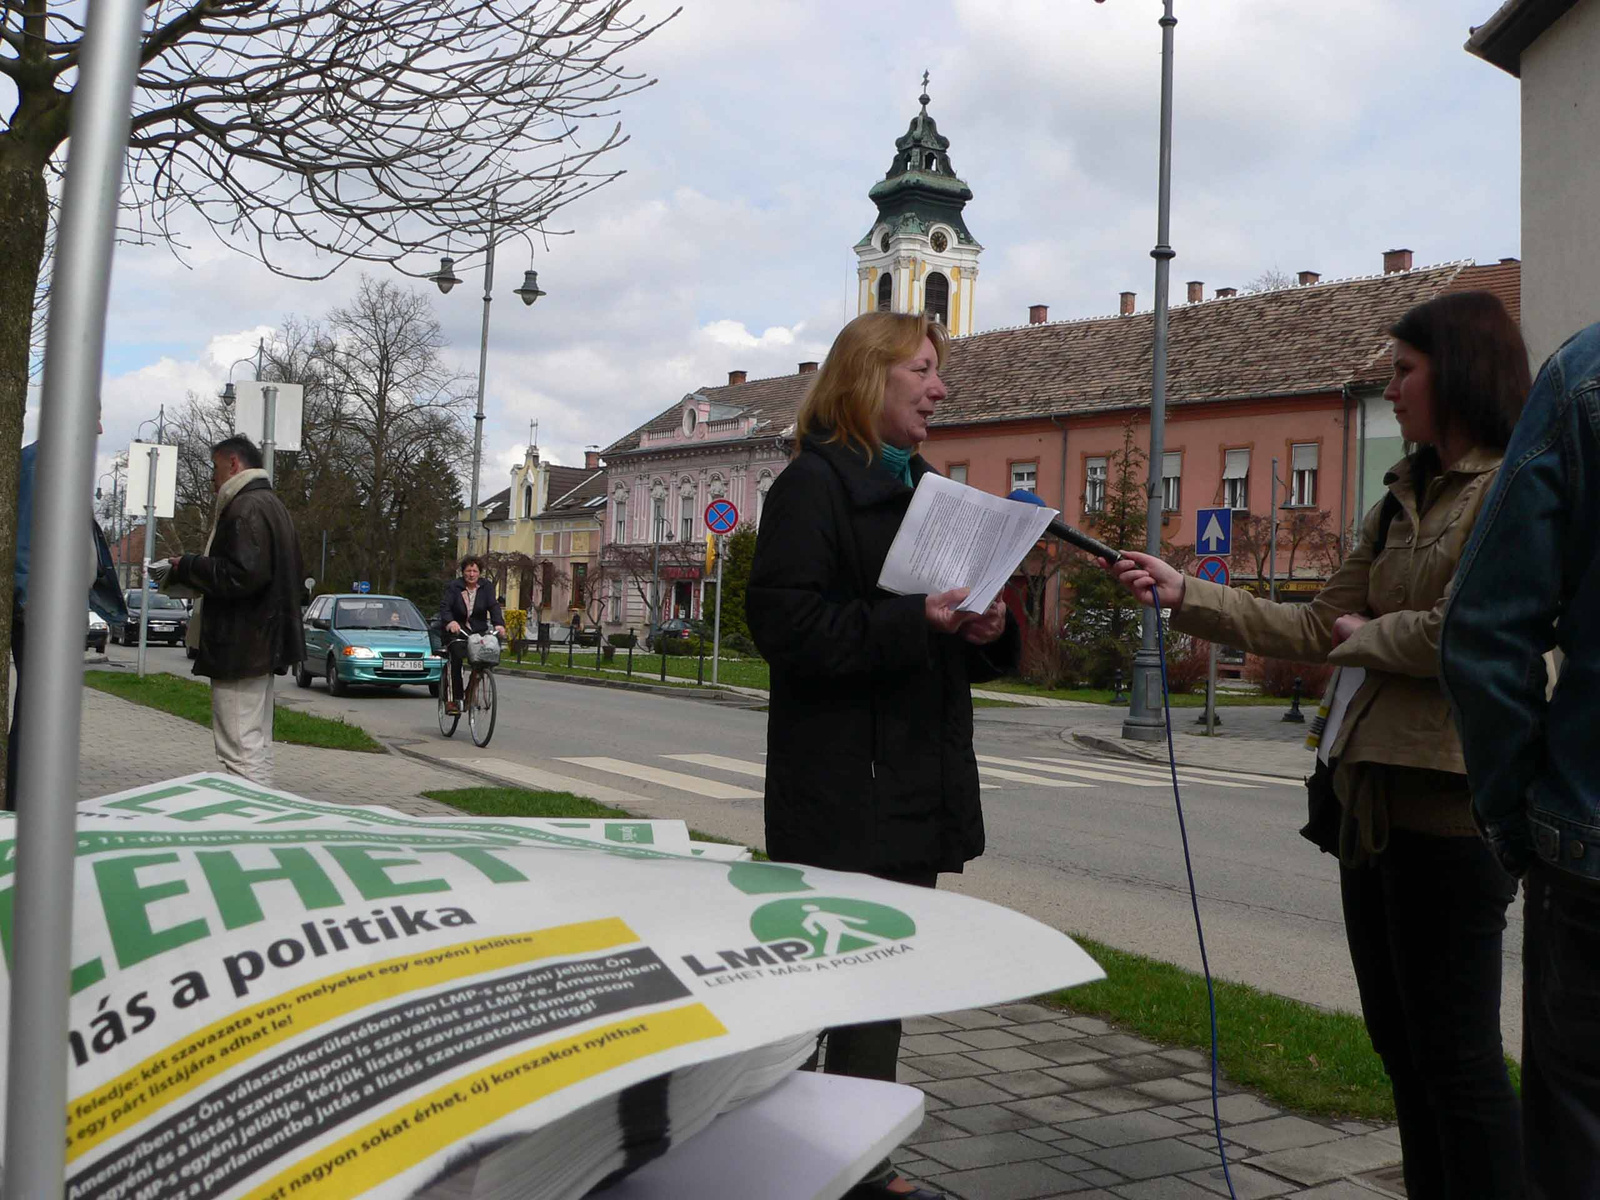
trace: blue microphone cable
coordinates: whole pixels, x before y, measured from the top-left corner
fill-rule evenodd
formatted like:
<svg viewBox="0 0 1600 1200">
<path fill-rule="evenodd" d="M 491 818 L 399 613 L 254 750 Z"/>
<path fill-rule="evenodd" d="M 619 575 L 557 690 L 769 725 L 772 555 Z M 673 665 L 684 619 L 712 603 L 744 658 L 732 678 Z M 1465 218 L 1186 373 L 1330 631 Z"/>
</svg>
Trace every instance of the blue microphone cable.
<svg viewBox="0 0 1600 1200">
<path fill-rule="evenodd" d="M 1160 658 L 1164 717 L 1174 798 L 1190 896 L 1208 1000 L 1211 1052 L 1210 1056 L 1211 1094 L 1214 1130 L 1225 1183 L 1231 1200 L 1238 1200 L 1232 1182 L 1221 1128 L 1218 1083 L 1218 1032 L 1216 1000 L 1205 943 L 1179 785 L 1173 740 L 1169 686 L 1164 644 L 1164 631 L 1159 591 L 1153 582 L 1151 589 Z"/>
</svg>

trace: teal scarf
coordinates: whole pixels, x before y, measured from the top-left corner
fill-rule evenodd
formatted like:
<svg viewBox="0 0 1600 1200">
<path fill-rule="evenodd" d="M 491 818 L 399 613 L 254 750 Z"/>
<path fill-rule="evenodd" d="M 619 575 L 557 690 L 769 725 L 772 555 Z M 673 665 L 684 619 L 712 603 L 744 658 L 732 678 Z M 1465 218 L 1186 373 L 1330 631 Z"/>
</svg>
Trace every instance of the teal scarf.
<svg viewBox="0 0 1600 1200">
<path fill-rule="evenodd" d="M 893 446 L 886 443 L 881 446 L 880 452 L 884 466 L 890 474 L 898 478 L 909 487 L 913 485 L 910 467 L 911 451 Z"/>
</svg>

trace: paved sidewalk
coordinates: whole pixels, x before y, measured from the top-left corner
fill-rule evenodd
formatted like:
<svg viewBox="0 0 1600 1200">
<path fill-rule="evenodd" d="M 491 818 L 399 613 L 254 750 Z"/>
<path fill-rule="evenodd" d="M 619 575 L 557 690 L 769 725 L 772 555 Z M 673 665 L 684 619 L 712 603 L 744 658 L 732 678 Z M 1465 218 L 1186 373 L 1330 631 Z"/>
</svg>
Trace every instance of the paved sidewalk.
<svg viewBox="0 0 1600 1200">
<path fill-rule="evenodd" d="M 1211 1128 L 1207 1059 L 1194 1051 L 1169 1049 L 1119 1032 L 1103 1022 L 1024 1003 L 909 1020 L 902 1049 L 900 1078 L 925 1092 L 928 1118 L 895 1157 L 905 1174 L 960 1200 L 1210 1200 L 1225 1194 Z M 1221 1110 L 1233 1184 L 1241 1200 L 1269 1197 L 1346 1200 L 1405 1195 L 1397 1180 L 1398 1141 L 1392 1126 L 1307 1118 L 1276 1108 L 1224 1082 Z M 86 798 L 193 772 L 217 769 L 209 730 L 172 715 L 85 689 L 79 794 Z M 479 778 L 441 760 L 280 745 L 274 746 L 277 783 L 287 790 L 324 801 L 386 805 L 419 815 L 452 815 L 455 810 L 419 795 L 422 791 L 475 785 Z M 647 812 L 648 801 L 608 788 L 599 799 Z M 1073 723 L 1062 735 L 1106 725 L 1103 715 L 1094 723 Z"/>
<path fill-rule="evenodd" d="M 1071 1196 L 1077 1200 L 1208 1200 L 1227 1193 L 1215 1146 L 1207 1057 L 1194 1051 L 1168 1049 L 1116 1031 L 1104 1022 L 1025 1003 L 907 1020 L 900 1069 L 901 1081 L 918 1085 L 926 1094 L 928 1117 L 895 1158 L 904 1175 L 961 1200 L 1042 1200 Z M 1219 1107 L 1232 1182 L 1239 1198 L 1298 1197 L 1308 1200 L 1361 1200 L 1406 1195 L 1399 1178 L 1399 1137 L 1391 1125 L 1306 1118 L 1281 1109 L 1223 1082 Z"/>
<path fill-rule="evenodd" d="M 1174 709 L 1172 714 L 1173 750 L 1180 766 L 1303 779 L 1312 772 L 1313 754 L 1304 745 L 1310 718 L 1315 712 L 1315 704 L 1301 708 L 1308 721 L 1303 724 L 1283 722 L 1288 706 L 1218 706 L 1221 723 L 1213 737 L 1207 737 L 1197 718 L 1203 709 Z M 1062 713 L 1062 739 L 1102 752 L 1164 763 L 1167 759 L 1167 741 L 1139 742 L 1122 738 L 1122 724 L 1127 710 L 1096 705 L 1075 707 Z"/>
</svg>

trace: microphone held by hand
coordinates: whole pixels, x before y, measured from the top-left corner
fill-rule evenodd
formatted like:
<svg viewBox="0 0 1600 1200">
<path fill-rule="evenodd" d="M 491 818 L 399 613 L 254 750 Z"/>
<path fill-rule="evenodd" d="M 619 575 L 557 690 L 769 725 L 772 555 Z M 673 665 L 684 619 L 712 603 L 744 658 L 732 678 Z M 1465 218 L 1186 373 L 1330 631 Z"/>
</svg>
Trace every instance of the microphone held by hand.
<svg viewBox="0 0 1600 1200">
<path fill-rule="evenodd" d="M 1078 529 L 1058 519 L 1050 521 L 1045 532 L 1098 558 L 1104 559 L 1108 564 L 1116 562 L 1122 557 L 1121 553 Z M 1010 500 L 1043 506 L 1044 502 L 1036 493 L 1026 489 L 1015 489 L 1007 496 Z"/>
</svg>

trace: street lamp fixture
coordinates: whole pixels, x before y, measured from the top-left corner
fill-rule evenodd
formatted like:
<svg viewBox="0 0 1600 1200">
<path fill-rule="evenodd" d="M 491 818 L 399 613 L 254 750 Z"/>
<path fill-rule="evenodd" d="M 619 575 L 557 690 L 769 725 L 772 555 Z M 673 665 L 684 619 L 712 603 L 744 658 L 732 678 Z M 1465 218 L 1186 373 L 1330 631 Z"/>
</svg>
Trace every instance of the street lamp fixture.
<svg viewBox="0 0 1600 1200">
<path fill-rule="evenodd" d="M 522 285 L 514 290 L 514 294 L 520 297 L 526 306 L 531 306 L 538 299 L 546 294 L 538 286 L 537 270 L 529 269 L 525 273 Z"/>
<path fill-rule="evenodd" d="M 442 294 L 448 294 L 461 280 L 454 272 L 454 259 L 449 256 L 442 256 L 439 271 L 431 277 Z"/>
<path fill-rule="evenodd" d="M 227 379 L 219 398 L 225 406 L 231 408 L 237 400 L 237 393 L 232 378 L 232 373 L 240 363 L 254 363 L 256 370 L 256 379 L 260 379 L 264 349 L 264 339 L 259 339 L 258 344 L 258 351 L 256 356 L 237 359 L 229 366 Z"/>
<path fill-rule="evenodd" d="M 489 230 L 485 258 L 483 308 L 473 445 L 471 487 L 467 526 L 467 548 L 469 554 L 476 552 L 478 526 L 480 518 L 479 507 L 487 352 L 496 240 L 497 204 L 491 197 Z M 448 294 L 461 280 L 454 272 L 455 260 L 450 256 L 441 256 L 439 271 L 429 276 L 443 294 Z M 544 293 L 538 286 L 537 273 L 530 268 L 525 274 L 523 284 L 514 291 L 528 307 Z"/>
</svg>

